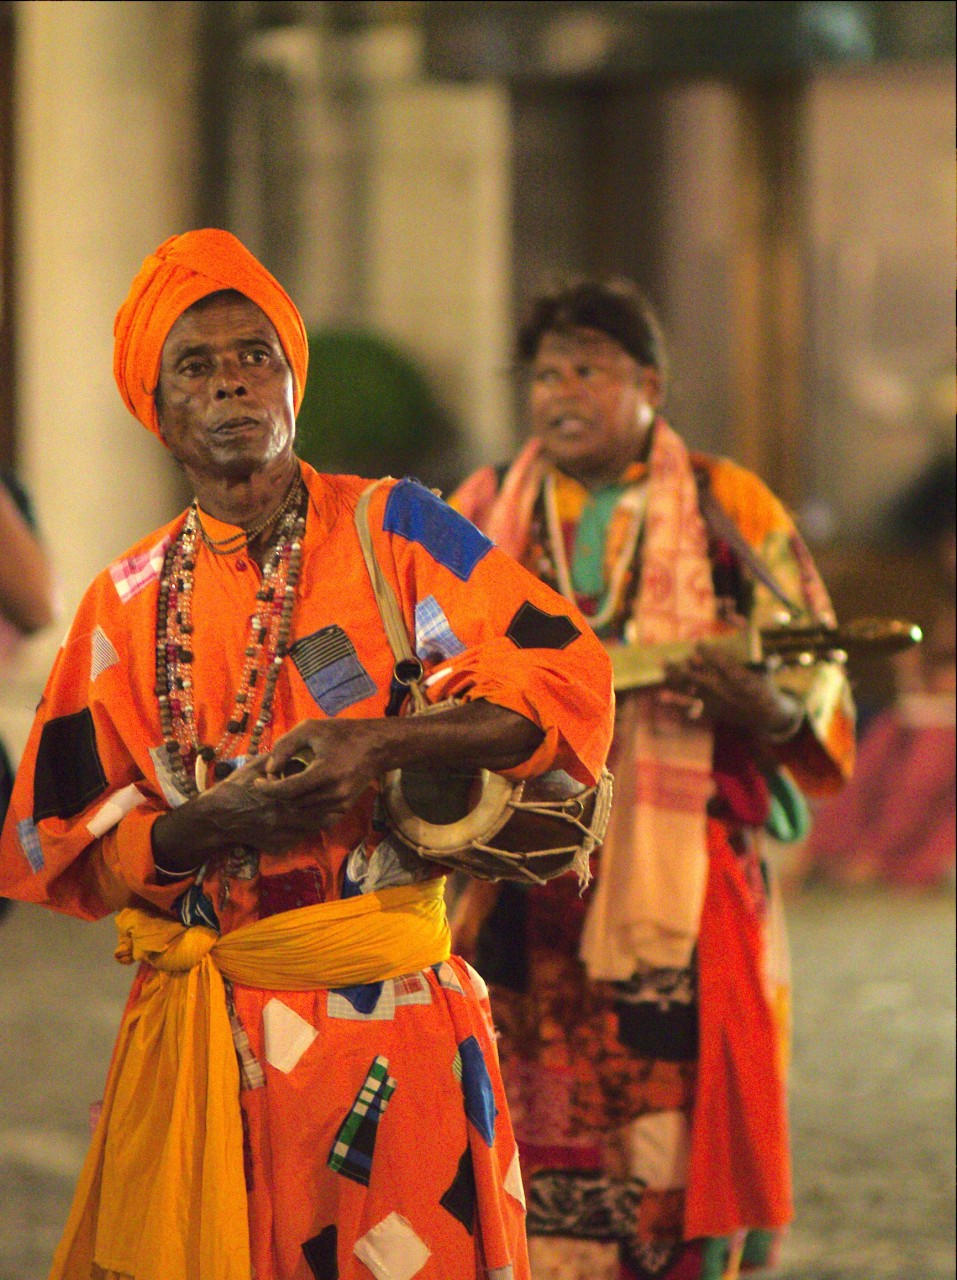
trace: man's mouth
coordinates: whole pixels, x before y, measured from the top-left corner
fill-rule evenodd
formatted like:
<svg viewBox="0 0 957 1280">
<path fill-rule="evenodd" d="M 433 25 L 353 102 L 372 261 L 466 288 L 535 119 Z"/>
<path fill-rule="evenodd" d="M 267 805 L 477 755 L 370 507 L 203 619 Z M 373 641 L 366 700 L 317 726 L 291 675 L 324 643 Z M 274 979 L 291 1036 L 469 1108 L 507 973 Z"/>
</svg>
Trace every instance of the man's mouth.
<svg viewBox="0 0 957 1280">
<path fill-rule="evenodd" d="M 259 427 L 259 420 L 249 415 L 243 415 L 228 419 L 216 425 L 213 429 L 213 434 L 218 435 L 241 431 L 253 427 Z"/>
<path fill-rule="evenodd" d="M 590 423 L 580 415 L 572 414 L 563 414 L 553 418 L 549 424 L 549 431 L 562 438 L 574 439 L 590 431 Z"/>
</svg>

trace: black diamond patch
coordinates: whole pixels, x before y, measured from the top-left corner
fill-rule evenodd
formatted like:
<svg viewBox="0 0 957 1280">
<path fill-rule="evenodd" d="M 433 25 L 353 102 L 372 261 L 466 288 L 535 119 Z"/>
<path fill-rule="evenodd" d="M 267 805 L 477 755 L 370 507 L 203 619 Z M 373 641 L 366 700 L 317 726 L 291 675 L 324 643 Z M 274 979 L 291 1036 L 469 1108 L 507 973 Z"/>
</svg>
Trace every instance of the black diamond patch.
<svg viewBox="0 0 957 1280">
<path fill-rule="evenodd" d="M 337 1262 L 337 1227 L 332 1224 L 325 1228 L 316 1236 L 305 1242 L 302 1246 L 303 1254 L 316 1280 L 338 1280 L 339 1274 Z"/>
<path fill-rule="evenodd" d="M 80 712 L 50 720 L 42 730 L 36 761 L 34 781 L 34 822 L 53 816 L 63 819 L 71 818 L 83 811 L 88 804 L 107 789 L 107 780 L 98 755 L 92 713 L 86 708 Z"/>
<path fill-rule="evenodd" d="M 515 614 L 506 632 L 507 637 L 520 649 L 544 648 L 561 650 L 567 647 L 582 633 L 567 615 L 549 615 L 527 600 Z"/>
<path fill-rule="evenodd" d="M 471 1235 L 474 1230 L 474 1222 L 476 1203 L 476 1187 L 470 1150 L 467 1147 L 459 1162 L 455 1179 L 440 1200 L 442 1206 L 462 1223 Z"/>
</svg>

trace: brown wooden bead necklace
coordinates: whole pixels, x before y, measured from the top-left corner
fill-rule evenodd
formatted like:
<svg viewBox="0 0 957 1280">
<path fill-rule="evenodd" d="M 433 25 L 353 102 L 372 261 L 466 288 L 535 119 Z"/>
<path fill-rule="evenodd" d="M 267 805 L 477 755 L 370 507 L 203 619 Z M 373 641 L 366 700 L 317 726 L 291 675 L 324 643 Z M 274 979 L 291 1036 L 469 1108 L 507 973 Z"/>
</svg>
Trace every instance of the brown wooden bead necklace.
<svg viewBox="0 0 957 1280">
<path fill-rule="evenodd" d="M 167 547 L 160 581 L 156 629 L 156 693 L 166 756 L 179 790 L 189 798 L 200 793 L 218 773 L 216 766 L 238 755 L 241 741 L 253 725 L 245 755 L 257 755 L 270 724 L 276 684 L 290 640 L 293 611 L 300 574 L 308 497 L 299 476 L 282 506 L 257 532 L 279 520 L 275 541 L 263 563 L 262 582 L 256 596 L 258 607 L 250 619 L 243 670 L 232 713 L 216 746 L 201 743 L 196 729 L 193 699 L 192 599 L 198 544 L 205 536 L 195 501 L 191 506 L 179 536 Z M 235 551 L 243 550 L 256 532 L 244 530 Z M 214 554 L 229 554 L 210 546 Z"/>
</svg>

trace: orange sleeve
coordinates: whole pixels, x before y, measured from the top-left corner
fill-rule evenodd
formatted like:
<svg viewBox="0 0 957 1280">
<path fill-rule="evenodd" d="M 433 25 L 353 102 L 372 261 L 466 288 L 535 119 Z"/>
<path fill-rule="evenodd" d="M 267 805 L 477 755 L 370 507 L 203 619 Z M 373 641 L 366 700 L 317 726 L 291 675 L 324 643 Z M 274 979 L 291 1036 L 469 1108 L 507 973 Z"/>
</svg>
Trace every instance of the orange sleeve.
<svg viewBox="0 0 957 1280">
<path fill-rule="evenodd" d="M 88 591 L 52 668 L 22 758 L 0 842 L 0 894 L 94 920 L 140 896 L 167 910 L 186 884 L 158 885 L 152 857 L 150 832 L 157 815 L 170 807 L 160 788 L 146 744 L 159 740 L 158 727 L 148 723 L 154 701 L 131 660 L 130 620 L 136 634 L 152 624 L 156 597 L 131 602 L 124 616 L 109 573 L 100 576 Z"/>
<path fill-rule="evenodd" d="M 409 636 L 425 668 L 428 695 L 435 702 L 452 696 L 468 700 L 484 699 L 525 716 L 543 731 L 544 739 L 532 757 L 507 773 L 516 780 L 560 767 L 580 781 L 594 783 L 601 771 L 610 744 L 614 715 L 610 661 L 579 611 L 496 547 L 470 523 L 418 483 L 403 481 L 376 495 L 369 514 L 378 556 L 401 601 Z"/>
<path fill-rule="evenodd" d="M 834 615 L 829 596 L 804 541 L 785 507 L 754 474 L 728 460 L 695 456 L 708 467 L 712 493 L 788 595 L 802 608 L 797 623 L 814 620 L 834 623 Z M 855 755 L 855 712 L 845 664 L 821 659 L 808 666 L 783 666 L 774 676 L 779 686 L 803 703 L 806 723 L 795 738 L 774 748 L 776 759 L 790 769 L 801 788 L 811 795 L 827 794 L 838 789 L 852 773 Z M 781 606 L 764 585 L 757 583 L 750 621 L 759 627 L 772 626 L 780 622 Z"/>
</svg>

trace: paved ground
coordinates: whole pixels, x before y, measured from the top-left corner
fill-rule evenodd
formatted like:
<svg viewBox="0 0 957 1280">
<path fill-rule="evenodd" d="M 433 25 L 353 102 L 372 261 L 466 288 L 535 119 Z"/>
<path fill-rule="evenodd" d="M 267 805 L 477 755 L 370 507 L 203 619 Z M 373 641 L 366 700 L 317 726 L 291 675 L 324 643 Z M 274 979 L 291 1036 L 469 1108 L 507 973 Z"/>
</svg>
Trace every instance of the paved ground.
<svg viewBox="0 0 957 1280">
<path fill-rule="evenodd" d="M 790 905 L 796 980 L 793 1110 L 798 1217 L 775 1280 L 953 1280 L 954 1266 L 954 896 L 914 899 L 869 895 L 846 897 L 816 891 Z M 110 923 L 91 926 L 17 907 L 0 931 L 0 1280 L 42 1280 L 68 1207 L 72 1188 L 87 1141 L 87 1103 L 99 1097 L 114 1033 L 129 982 L 129 971 L 111 962 L 114 931 Z"/>
</svg>

